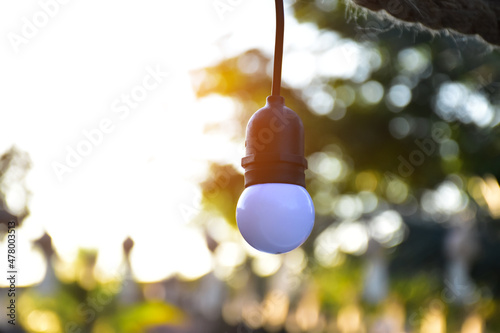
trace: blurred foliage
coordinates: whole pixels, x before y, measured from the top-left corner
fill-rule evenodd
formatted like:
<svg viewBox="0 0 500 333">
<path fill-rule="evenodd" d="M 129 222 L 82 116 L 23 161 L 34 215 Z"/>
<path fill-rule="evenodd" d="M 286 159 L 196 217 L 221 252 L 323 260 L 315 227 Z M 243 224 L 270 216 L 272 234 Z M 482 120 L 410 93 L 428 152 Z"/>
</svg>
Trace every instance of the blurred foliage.
<svg viewBox="0 0 500 333">
<path fill-rule="evenodd" d="M 115 314 L 111 321 L 117 332 L 139 332 L 144 330 L 142 328 L 153 327 L 167 323 L 177 325 L 182 324 L 185 319 L 182 313 L 177 309 L 169 305 L 162 302 L 150 302 L 133 306 Z"/>
<path fill-rule="evenodd" d="M 226 165 L 225 166 L 211 165 L 210 174 L 214 176 L 207 180 L 201 185 L 203 189 L 205 205 L 210 209 L 217 210 L 227 221 L 233 225 L 236 225 L 235 213 L 235 209 L 239 196 L 243 190 L 244 185 L 244 177 L 230 166 Z"/>
<path fill-rule="evenodd" d="M 146 300 L 141 297 L 140 286 L 135 282 L 126 278 L 127 274 L 115 277 L 112 281 L 104 283 L 96 281 L 93 272 L 95 262 L 96 252 L 81 250 L 75 264 L 76 274 L 73 278 L 59 276 L 56 280 L 52 266 L 48 265 L 48 272 L 40 285 L 21 291 L 19 296 L 18 321 L 27 332 L 48 332 L 52 333 L 65 332 L 96 332 L 103 333 L 125 332 L 134 333 L 144 332 L 160 327 L 180 327 L 186 323 L 186 316 L 179 308 L 161 300 Z M 139 291 L 131 296 L 130 291 Z M 60 260 L 56 256 L 53 260 Z"/>
</svg>

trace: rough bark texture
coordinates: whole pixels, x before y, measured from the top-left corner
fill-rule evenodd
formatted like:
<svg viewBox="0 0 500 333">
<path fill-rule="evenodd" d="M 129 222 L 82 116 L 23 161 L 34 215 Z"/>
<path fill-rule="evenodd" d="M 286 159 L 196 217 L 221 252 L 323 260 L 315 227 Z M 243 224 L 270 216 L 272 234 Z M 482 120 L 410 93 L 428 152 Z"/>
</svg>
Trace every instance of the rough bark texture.
<svg viewBox="0 0 500 333">
<path fill-rule="evenodd" d="M 500 16 L 500 0 L 351 0 L 355 3 L 373 11 L 379 11 L 384 10 L 397 19 L 408 22 L 419 23 L 428 28 L 436 30 L 446 29 L 450 29 L 466 35 L 478 35 L 491 44 L 500 45 L 500 33 L 498 20 Z"/>
</svg>

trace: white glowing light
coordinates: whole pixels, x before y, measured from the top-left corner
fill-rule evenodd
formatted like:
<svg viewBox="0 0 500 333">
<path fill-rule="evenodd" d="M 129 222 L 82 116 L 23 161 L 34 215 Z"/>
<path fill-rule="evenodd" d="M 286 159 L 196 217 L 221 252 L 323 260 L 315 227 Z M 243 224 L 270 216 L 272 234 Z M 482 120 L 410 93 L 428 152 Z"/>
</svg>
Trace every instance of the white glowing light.
<svg viewBox="0 0 500 333">
<path fill-rule="evenodd" d="M 269 253 L 286 253 L 298 247 L 307 239 L 313 228 L 315 215 L 314 206 L 311 198 L 305 188 L 297 185 L 287 184 L 268 183 L 249 186 L 243 191 L 237 205 L 236 216 L 238 227 L 242 235 L 248 243 L 258 250 Z"/>
</svg>

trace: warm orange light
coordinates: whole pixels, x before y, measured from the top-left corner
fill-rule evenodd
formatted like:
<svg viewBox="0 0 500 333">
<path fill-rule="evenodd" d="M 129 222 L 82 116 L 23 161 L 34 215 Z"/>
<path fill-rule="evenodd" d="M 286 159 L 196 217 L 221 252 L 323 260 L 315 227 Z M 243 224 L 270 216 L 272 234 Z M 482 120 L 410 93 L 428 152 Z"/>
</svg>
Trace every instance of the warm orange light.
<svg viewBox="0 0 500 333">
<path fill-rule="evenodd" d="M 298 325 L 302 331 L 309 331 L 314 329 L 318 325 L 319 319 L 320 306 L 317 293 L 315 290 L 313 290 L 308 292 L 300 302 L 297 310 L 295 316 L 296 321 Z"/>
<path fill-rule="evenodd" d="M 277 290 L 269 293 L 266 297 L 263 303 L 263 310 L 265 325 L 274 331 L 280 329 L 284 324 L 288 314 L 289 306 L 289 298 L 287 294 L 282 291 Z"/>
<path fill-rule="evenodd" d="M 485 177 L 485 178 L 480 184 L 481 191 L 484 198 L 488 207 L 490 214 L 493 218 L 500 218 L 500 186 L 497 180 L 494 176 L 489 175 Z"/>
<path fill-rule="evenodd" d="M 446 333 L 446 323 L 444 315 L 441 309 L 437 306 L 430 309 L 425 315 L 422 321 L 422 324 L 420 328 L 421 333 Z"/>
<path fill-rule="evenodd" d="M 483 333 L 484 324 L 482 318 L 478 315 L 470 315 L 464 322 L 462 326 L 461 333 Z"/>
<path fill-rule="evenodd" d="M 356 305 L 349 305 L 344 307 L 338 312 L 337 325 L 339 330 L 343 333 L 352 333 L 359 332 L 362 327 L 362 316 L 361 309 Z"/>
</svg>

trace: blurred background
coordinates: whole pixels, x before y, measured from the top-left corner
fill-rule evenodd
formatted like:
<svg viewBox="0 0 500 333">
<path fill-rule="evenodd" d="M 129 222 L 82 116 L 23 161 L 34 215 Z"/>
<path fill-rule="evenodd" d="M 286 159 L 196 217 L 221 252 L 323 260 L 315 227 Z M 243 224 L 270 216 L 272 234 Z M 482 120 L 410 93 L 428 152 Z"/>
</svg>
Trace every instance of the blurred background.
<svg viewBox="0 0 500 333">
<path fill-rule="evenodd" d="M 95 1 L 29 1 L 0 3 L 1 51 L 0 76 L 0 250 L 4 259 L 0 266 L 7 277 L 7 222 L 16 220 L 16 326 L 10 325 L 5 314 L 0 322 L 0 332 L 80 332 L 85 333 L 160 332 L 247 333 L 251 332 L 428 333 L 475 333 L 500 332 L 500 83 L 499 53 L 475 38 L 399 25 L 388 19 L 365 12 L 341 0 L 287 0 L 282 92 L 288 105 L 302 117 L 306 133 L 307 187 L 316 207 L 316 222 L 311 236 L 302 247 L 284 255 L 269 255 L 252 250 L 243 240 L 236 227 L 235 206 L 243 189 L 242 158 L 246 123 L 270 93 L 275 20 L 274 1 Z M 5 309 L 9 301 L 7 279 L 0 279 L 0 301 Z"/>
</svg>

